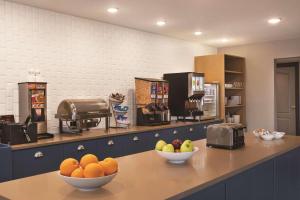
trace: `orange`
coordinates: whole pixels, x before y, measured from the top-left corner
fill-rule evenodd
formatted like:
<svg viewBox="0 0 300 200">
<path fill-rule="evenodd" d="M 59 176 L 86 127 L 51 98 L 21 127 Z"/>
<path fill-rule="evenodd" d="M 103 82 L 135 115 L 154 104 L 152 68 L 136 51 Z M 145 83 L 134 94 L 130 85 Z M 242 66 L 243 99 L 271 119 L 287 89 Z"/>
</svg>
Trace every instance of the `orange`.
<svg viewBox="0 0 300 200">
<path fill-rule="evenodd" d="M 84 168 L 83 173 L 85 178 L 94 178 L 104 176 L 104 170 L 102 166 L 98 163 L 91 163 L 89 164 Z"/>
<path fill-rule="evenodd" d="M 93 163 L 98 163 L 98 159 L 97 156 L 96 156 L 92 154 L 87 154 L 83 156 L 80 161 L 80 164 L 82 168 L 85 168 L 88 164 Z"/>
<path fill-rule="evenodd" d="M 104 169 L 105 175 L 110 175 L 118 171 L 118 164 L 116 160 L 112 158 L 108 158 L 104 159 L 105 160 L 99 162 L 99 163 Z"/>
<path fill-rule="evenodd" d="M 67 176 L 71 176 L 72 172 L 79 167 L 79 164 L 77 160 L 73 158 L 68 158 L 64 160 L 60 165 L 60 171 L 61 175 Z"/>
<path fill-rule="evenodd" d="M 71 177 L 84 178 L 83 169 L 80 167 L 76 169 L 72 172 Z"/>
</svg>

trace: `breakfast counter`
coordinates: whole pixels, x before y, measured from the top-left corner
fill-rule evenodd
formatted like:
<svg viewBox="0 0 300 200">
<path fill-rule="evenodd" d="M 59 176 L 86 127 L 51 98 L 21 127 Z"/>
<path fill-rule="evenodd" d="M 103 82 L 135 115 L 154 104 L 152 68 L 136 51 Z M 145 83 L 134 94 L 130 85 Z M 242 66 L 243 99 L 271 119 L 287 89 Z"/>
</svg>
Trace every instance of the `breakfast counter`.
<svg viewBox="0 0 300 200">
<path fill-rule="evenodd" d="M 205 139 L 192 142 L 200 149 L 186 164 L 180 165 L 175 165 L 167 163 L 164 159 L 158 156 L 155 151 L 149 151 L 132 155 L 117 158 L 119 165 L 119 173 L 113 181 L 99 190 L 92 192 L 82 192 L 77 190 L 63 182 L 56 172 L 49 173 L 12 181 L 0 184 L 0 194 L 7 199 L 20 200 L 54 200 L 75 200 L 83 199 L 88 200 L 99 199 L 103 200 L 132 199 L 193 199 L 201 199 L 228 199 L 232 200 L 239 199 L 273 199 L 275 195 L 280 197 L 280 195 L 291 195 L 293 186 L 299 188 L 299 181 L 293 182 L 296 186 L 289 185 L 287 181 L 283 182 L 276 182 L 285 177 L 286 179 L 299 178 L 300 162 L 299 152 L 300 142 L 300 137 L 291 136 L 287 136 L 282 139 L 273 141 L 263 141 L 251 135 L 246 135 L 246 144 L 244 148 L 230 151 L 221 149 L 207 148 Z M 289 194 L 282 194 L 286 190 L 279 190 L 281 185 L 289 188 Z M 256 192 L 263 189 L 263 192 L 256 194 Z M 297 199 L 295 198 L 284 198 L 287 199 Z M 199 194 L 198 198 L 194 197 Z M 288 168 L 284 168 L 286 164 Z"/>
<path fill-rule="evenodd" d="M 78 134 L 55 134 L 53 138 L 47 139 L 38 140 L 37 142 L 24 144 L 14 145 L 10 146 L 12 150 L 16 150 L 32 148 L 45 146 L 52 145 L 67 143 L 80 141 L 96 139 L 114 136 L 117 136 L 129 134 L 142 132 L 157 131 L 163 129 L 175 128 L 180 127 L 193 125 L 200 124 L 207 124 L 215 122 L 221 122 L 222 120 L 217 119 L 215 120 L 210 120 L 198 122 L 188 122 L 172 121 L 170 124 L 157 126 L 131 126 L 128 128 L 111 128 L 107 130 L 103 129 L 92 129 L 88 131 L 83 131 L 82 133 Z"/>
</svg>

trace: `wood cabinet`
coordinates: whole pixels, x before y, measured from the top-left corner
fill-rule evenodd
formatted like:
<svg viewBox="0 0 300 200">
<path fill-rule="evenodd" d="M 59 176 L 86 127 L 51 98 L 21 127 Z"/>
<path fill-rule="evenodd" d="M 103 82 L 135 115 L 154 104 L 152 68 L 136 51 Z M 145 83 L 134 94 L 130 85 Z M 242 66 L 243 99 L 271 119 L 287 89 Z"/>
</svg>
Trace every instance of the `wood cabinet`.
<svg viewBox="0 0 300 200">
<path fill-rule="evenodd" d="M 219 101 L 220 103 L 219 108 L 220 114 L 220 118 L 225 119 L 226 114 L 235 115 L 240 115 L 240 120 L 242 124 L 246 125 L 246 108 L 245 87 L 246 89 L 245 80 L 245 58 L 231 55 L 218 54 L 218 55 L 199 56 L 195 57 L 195 71 L 201 73 L 205 73 L 205 82 L 216 82 L 220 84 L 219 93 L 220 91 L 220 97 Z M 234 103 L 236 99 L 235 96 L 241 96 L 239 104 Z M 224 87 L 226 83 L 227 87 Z"/>
</svg>

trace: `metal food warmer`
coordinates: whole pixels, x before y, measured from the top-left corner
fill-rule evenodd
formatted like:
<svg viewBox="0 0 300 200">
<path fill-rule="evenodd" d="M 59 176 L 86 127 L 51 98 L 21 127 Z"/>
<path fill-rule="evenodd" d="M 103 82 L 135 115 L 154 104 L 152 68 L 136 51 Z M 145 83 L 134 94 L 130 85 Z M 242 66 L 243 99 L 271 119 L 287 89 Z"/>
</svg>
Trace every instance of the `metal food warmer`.
<svg viewBox="0 0 300 200">
<path fill-rule="evenodd" d="M 102 99 L 98 99 L 66 99 L 61 102 L 58 107 L 56 116 L 54 117 L 59 119 L 59 129 L 60 133 L 79 133 L 83 130 L 89 130 L 90 128 L 97 127 L 100 123 L 102 118 L 105 118 L 105 129 L 108 130 L 109 126 L 109 118 L 111 115 L 108 103 Z"/>
</svg>

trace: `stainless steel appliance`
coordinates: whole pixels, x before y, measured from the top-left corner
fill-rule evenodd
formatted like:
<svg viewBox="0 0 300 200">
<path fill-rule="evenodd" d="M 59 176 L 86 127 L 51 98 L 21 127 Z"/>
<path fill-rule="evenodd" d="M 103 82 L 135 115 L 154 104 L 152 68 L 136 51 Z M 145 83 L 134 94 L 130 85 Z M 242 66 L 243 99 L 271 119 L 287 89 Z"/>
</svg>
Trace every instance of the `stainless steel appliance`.
<svg viewBox="0 0 300 200">
<path fill-rule="evenodd" d="M 205 95 L 204 95 L 202 103 L 203 103 L 203 115 L 201 116 L 201 120 L 206 120 L 215 119 L 219 117 L 219 84 L 217 83 L 208 83 L 204 84 Z"/>
<path fill-rule="evenodd" d="M 170 124 L 170 113 L 168 105 L 169 93 L 169 83 L 165 80 L 149 78 L 135 78 L 135 90 L 137 110 L 137 125 L 155 125 Z"/>
<path fill-rule="evenodd" d="M 93 127 L 97 127 L 101 121 L 102 118 L 105 118 L 105 129 L 108 130 L 109 126 L 109 118 L 111 115 L 108 103 L 102 99 L 67 99 L 62 101 L 59 105 L 55 117 L 59 119 L 59 129 L 60 133 L 79 133 L 83 130 L 88 130 Z"/>
<path fill-rule="evenodd" d="M 169 82 L 169 99 L 168 103 L 170 110 L 172 116 L 176 116 L 178 120 L 189 120 L 193 121 L 200 120 L 200 116 L 203 115 L 202 106 L 202 101 L 204 94 L 204 73 L 185 72 L 183 73 L 178 73 L 164 74 L 164 79 Z"/>
<path fill-rule="evenodd" d="M 227 123 L 223 123 L 221 124 L 216 124 L 208 126 L 207 131 L 207 146 L 212 147 L 228 149 L 235 149 L 243 147 L 245 145 L 244 138 L 244 131 L 245 127 L 240 124 Z"/>
<path fill-rule="evenodd" d="M 21 122 L 25 122 L 29 115 L 31 118 L 32 122 L 37 124 L 37 133 L 40 135 L 47 134 L 47 83 L 43 82 L 23 82 L 25 83 L 20 83 L 18 84 L 19 88 L 19 121 Z"/>
</svg>

